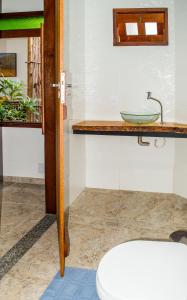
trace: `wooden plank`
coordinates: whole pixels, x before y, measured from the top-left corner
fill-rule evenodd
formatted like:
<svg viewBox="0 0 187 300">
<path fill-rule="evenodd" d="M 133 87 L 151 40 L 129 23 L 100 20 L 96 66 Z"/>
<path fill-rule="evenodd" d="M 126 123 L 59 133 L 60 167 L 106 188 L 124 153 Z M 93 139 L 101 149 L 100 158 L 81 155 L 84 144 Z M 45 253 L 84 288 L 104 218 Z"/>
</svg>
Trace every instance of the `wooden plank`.
<svg viewBox="0 0 187 300">
<path fill-rule="evenodd" d="M 59 94 L 59 90 L 56 88 L 56 192 L 57 214 L 58 237 L 59 243 L 60 272 L 61 276 L 64 276 L 65 264 L 65 235 L 64 212 L 64 196 L 65 198 L 64 183 L 65 180 L 64 175 L 64 120 L 63 104 L 61 100 L 62 95 Z M 56 37 L 56 82 L 61 82 L 61 78 L 64 68 L 64 0 L 56 0 L 56 27 L 55 31 Z"/>
<path fill-rule="evenodd" d="M 139 18 L 141 17 L 141 21 L 140 23 L 151 22 L 164 23 L 165 19 L 165 15 L 163 11 L 163 13 L 153 13 L 145 11 L 141 13 L 141 14 L 137 12 L 137 9 L 136 12 L 132 14 L 125 13 L 123 14 L 117 14 L 117 22 L 119 23 L 123 22 L 124 23 L 139 23 Z M 139 12 L 139 9 L 138 10 Z"/>
<path fill-rule="evenodd" d="M 14 122 L 8 121 L 6 122 L 0 122 L 0 127 L 9 127 L 24 128 L 42 128 L 42 123 L 30 122 Z"/>
<path fill-rule="evenodd" d="M 0 33 L 0 38 L 11 38 L 28 37 L 40 37 L 41 32 L 40 29 L 20 29 L 22 30 L 18 29 L 20 30 L 1 30 Z"/>
<path fill-rule="evenodd" d="M 27 64 L 28 62 L 27 66 L 27 93 L 29 97 L 32 97 L 32 89 L 33 85 L 32 78 L 33 80 L 32 71 L 32 66 L 29 62 L 32 61 L 32 37 L 29 37 L 27 42 L 28 44 L 28 59 Z"/>
<path fill-rule="evenodd" d="M 120 135 L 124 134 L 131 135 L 143 135 L 145 132 L 145 135 L 155 136 L 162 135 L 160 136 L 167 135 L 172 137 L 176 136 L 185 137 L 187 136 L 187 124 L 173 123 L 166 122 L 163 124 L 159 123 L 155 123 L 144 125 L 131 124 L 124 121 L 83 121 L 72 126 L 74 133 L 81 134 L 91 133 L 94 134 L 102 134 Z"/>
<path fill-rule="evenodd" d="M 0 13 L 0 19 L 6 19 L 19 18 L 34 17 L 44 16 L 44 12 L 42 11 L 29 11 L 27 12 L 16 12 L 4 13 Z"/>
<path fill-rule="evenodd" d="M 41 81 L 42 83 L 41 76 L 42 78 L 41 69 L 41 41 L 40 43 L 41 38 L 39 37 L 32 37 L 28 38 L 28 62 L 27 60 L 28 70 L 28 96 L 31 98 L 39 99 L 41 104 Z"/>
<path fill-rule="evenodd" d="M 51 83 L 55 83 L 55 35 L 55 1 L 51 0 L 44 0 L 44 99 L 45 129 L 45 133 L 44 137 L 45 141 L 45 177 L 46 199 L 46 213 L 56 213 L 56 152 L 56 148 L 55 144 L 56 140 L 55 135 L 55 89 L 51 87 Z"/>
<path fill-rule="evenodd" d="M 139 14 L 140 13 L 160 13 L 165 12 L 169 9 L 165 8 L 160 8 L 154 7 L 156 8 L 114 8 L 113 11 L 115 13 L 122 14 L 127 13 L 132 14 L 136 14 L 138 9 Z"/>
</svg>

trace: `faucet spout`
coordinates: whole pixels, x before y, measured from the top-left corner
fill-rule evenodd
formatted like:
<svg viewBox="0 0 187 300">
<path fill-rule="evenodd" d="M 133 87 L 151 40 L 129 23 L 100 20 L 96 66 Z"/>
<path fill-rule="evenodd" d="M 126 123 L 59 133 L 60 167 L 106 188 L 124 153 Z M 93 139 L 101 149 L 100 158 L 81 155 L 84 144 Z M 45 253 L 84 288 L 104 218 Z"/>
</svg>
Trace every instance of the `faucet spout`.
<svg viewBox="0 0 187 300">
<path fill-rule="evenodd" d="M 156 102 L 159 103 L 160 106 L 161 120 L 162 125 L 164 123 L 163 118 L 163 106 L 160 100 L 157 99 L 152 97 L 152 93 L 151 92 L 147 92 L 147 100 L 151 100 Z"/>
<path fill-rule="evenodd" d="M 147 92 L 147 99 L 149 100 L 151 98 L 152 94 L 151 92 Z"/>
</svg>

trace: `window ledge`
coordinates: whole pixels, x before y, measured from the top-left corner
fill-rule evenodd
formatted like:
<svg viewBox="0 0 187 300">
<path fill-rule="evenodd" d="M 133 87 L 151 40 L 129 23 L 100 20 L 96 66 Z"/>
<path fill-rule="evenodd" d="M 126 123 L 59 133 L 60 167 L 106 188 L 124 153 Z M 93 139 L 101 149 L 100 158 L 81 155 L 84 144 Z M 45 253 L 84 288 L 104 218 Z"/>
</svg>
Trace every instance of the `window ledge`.
<svg viewBox="0 0 187 300">
<path fill-rule="evenodd" d="M 6 122 L 0 122 L 0 127 L 10 127 L 25 128 L 42 128 L 42 123 L 30 122 L 14 122 L 8 121 Z"/>
</svg>

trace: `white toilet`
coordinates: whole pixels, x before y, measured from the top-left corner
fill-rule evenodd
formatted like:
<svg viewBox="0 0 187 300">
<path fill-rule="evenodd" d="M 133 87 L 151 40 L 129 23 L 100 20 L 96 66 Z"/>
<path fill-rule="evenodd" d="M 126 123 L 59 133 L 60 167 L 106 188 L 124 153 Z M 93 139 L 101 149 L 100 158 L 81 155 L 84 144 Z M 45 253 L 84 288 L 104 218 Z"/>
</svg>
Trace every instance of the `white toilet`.
<svg viewBox="0 0 187 300">
<path fill-rule="evenodd" d="M 110 250 L 102 259 L 98 268 L 96 282 L 98 295 L 101 300 L 187 300 L 187 246 L 183 244 L 171 242 L 149 241 L 131 241 L 119 245 Z"/>
</svg>

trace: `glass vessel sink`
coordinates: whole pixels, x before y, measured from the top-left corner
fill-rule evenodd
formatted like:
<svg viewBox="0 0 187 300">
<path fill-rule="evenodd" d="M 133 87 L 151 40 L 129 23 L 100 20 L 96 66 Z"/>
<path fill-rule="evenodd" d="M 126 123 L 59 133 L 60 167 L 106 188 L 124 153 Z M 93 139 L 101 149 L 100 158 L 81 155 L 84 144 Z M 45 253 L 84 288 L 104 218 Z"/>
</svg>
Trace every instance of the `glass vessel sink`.
<svg viewBox="0 0 187 300">
<path fill-rule="evenodd" d="M 129 123 L 136 124 L 147 124 L 155 122 L 159 119 L 160 115 L 160 113 L 134 113 L 124 112 L 120 112 L 121 116 L 123 120 Z"/>
</svg>

